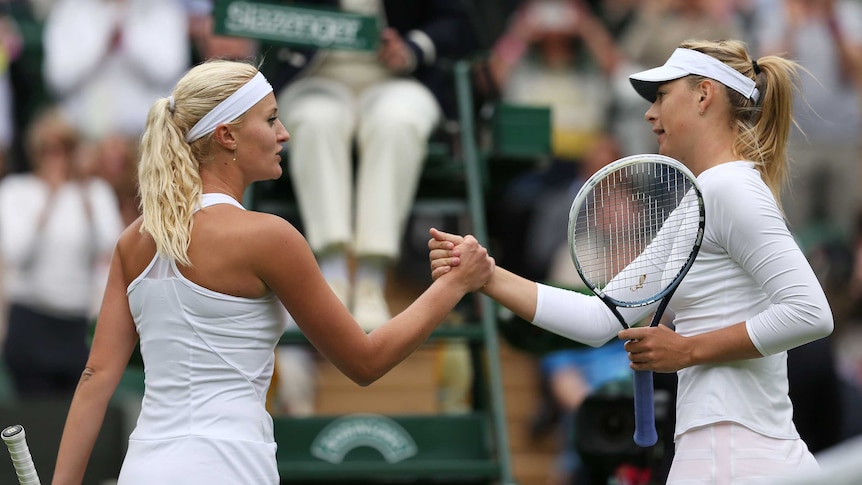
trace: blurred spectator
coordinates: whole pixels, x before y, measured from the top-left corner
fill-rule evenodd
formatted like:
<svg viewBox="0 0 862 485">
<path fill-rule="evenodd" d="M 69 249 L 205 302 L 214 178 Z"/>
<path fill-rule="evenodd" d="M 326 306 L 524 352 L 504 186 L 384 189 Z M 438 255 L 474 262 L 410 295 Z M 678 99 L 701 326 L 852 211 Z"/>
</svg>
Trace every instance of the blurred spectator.
<svg viewBox="0 0 862 485">
<path fill-rule="evenodd" d="M 743 39 L 743 24 L 737 0 L 610 0 L 616 9 L 629 12 L 627 18 L 616 33 L 619 50 L 624 55 L 615 72 L 615 108 L 614 131 L 622 144 L 626 154 L 656 152 L 655 137 L 644 123 L 644 114 L 650 106 L 631 89 L 628 75 L 651 66 L 661 65 L 682 41 L 694 38 L 703 39 Z M 622 15 L 619 11 L 614 15 Z"/>
<path fill-rule="evenodd" d="M 32 42 L 27 42 L 27 37 L 22 34 L 19 24 L 23 21 L 26 30 L 26 17 L 29 17 L 29 2 L 22 0 L 5 0 L 0 2 L 0 53 L 2 67 L 0 77 L 0 178 L 11 172 L 19 171 L 29 163 L 22 154 L 20 130 L 18 128 L 25 117 L 21 115 L 32 103 L 31 90 L 22 90 L 20 80 L 22 72 L 27 70 L 20 67 L 32 56 Z M 6 333 L 6 306 L 5 290 L 0 282 L 0 349 Z M 4 273 L 2 258 L 0 256 L 0 274 Z M 30 82 L 31 89 L 40 84 Z M 24 74 L 24 79 L 30 77 Z"/>
<path fill-rule="evenodd" d="M 578 191 L 590 176 L 609 163 L 623 156 L 620 143 L 613 135 L 605 133 L 599 136 L 592 149 L 584 159 L 577 176 L 562 190 L 546 194 L 541 197 L 539 214 L 528 229 L 530 240 L 527 246 L 530 258 L 543 253 L 543 259 L 536 261 L 544 267 L 545 279 L 561 286 L 572 288 L 582 287 L 583 283 L 578 275 L 572 262 L 566 232 L 570 208 Z"/>
<path fill-rule="evenodd" d="M 190 65 L 190 52 L 187 14 L 180 0 L 56 0 L 46 20 L 44 32 L 45 76 L 48 87 L 66 116 L 86 139 L 97 140 L 112 131 L 136 137 L 142 133 L 149 108 L 156 99 L 170 91 L 174 84 Z"/>
<path fill-rule="evenodd" d="M 6 173 L 30 171 L 30 164 L 24 144 L 23 127 L 29 126 L 33 118 L 49 102 L 43 74 L 43 23 L 47 13 L 42 7 L 48 8 L 54 0 L 6 0 L 0 2 L 0 7 L 10 21 L 13 21 L 20 38 L 20 53 L 15 57 L 10 59 L 9 74 L 13 96 L 12 110 L 15 130 L 8 156 L 6 169 Z"/>
<path fill-rule="evenodd" d="M 862 131 L 862 113 L 860 103 L 860 87 L 862 83 L 862 4 L 852 0 L 761 0 L 755 32 L 759 35 L 758 45 L 762 48 L 761 54 L 784 54 L 797 60 L 809 72 L 801 74 L 799 95 L 796 99 L 795 110 L 798 130 L 792 130 L 789 152 L 791 158 L 790 181 L 782 201 L 791 229 L 808 249 L 838 230 L 840 242 L 849 245 L 860 204 L 858 187 L 860 180 L 860 135 Z"/>
<path fill-rule="evenodd" d="M 124 226 L 128 226 L 140 216 L 139 200 L 137 190 L 137 162 L 139 154 L 139 146 L 138 139 L 117 133 L 112 133 L 105 136 L 93 147 L 94 167 L 94 173 L 110 184 L 115 192 Z"/>
<path fill-rule="evenodd" d="M 498 97 L 504 101 L 531 105 L 550 106 L 552 111 L 552 149 L 554 158 L 575 161 L 583 157 L 597 136 L 607 125 L 610 105 L 613 94 L 608 85 L 608 75 L 614 68 L 619 55 L 612 39 L 602 24 L 585 3 L 579 0 L 528 0 L 514 13 L 508 28 L 493 46 L 486 65 L 478 68 L 475 77 L 481 91 L 493 98 Z"/>
<path fill-rule="evenodd" d="M 10 170 L 7 160 L 14 144 L 15 128 L 15 113 L 11 66 L 12 62 L 20 55 L 22 48 L 22 39 L 18 30 L 16 21 L 6 7 L 0 10 L 0 179 Z M 0 346 L 4 340 L 6 324 L 4 316 L 0 316 Z M 6 308 L 4 290 L 0 283 L 0 313 Z M 2 258 L 0 258 L 0 272 L 3 272 Z"/>
<path fill-rule="evenodd" d="M 549 104 L 555 105 L 554 129 L 564 130 L 576 123 L 607 127 L 618 137 L 625 155 L 655 151 L 654 137 L 642 120 L 648 104 L 631 90 L 627 76 L 648 66 L 661 64 L 683 40 L 690 38 L 740 38 L 740 30 L 744 25 L 740 3 L 729 0 L 710 1 L 656 0 L 610 0 L 589 3 L 583 0 L 527 0 L 522 3 L 506 31 L 495 44 L 486 63 L 474 75 L 481 95 L 493 98 L 502 94 L 504 100 L 513 94 L 506 84 L 513 83 L 526 86 L 527 96 L 550 98 Z M 545 62 L 559 72 L 568 62 L 570 72 L 576 67 L 587 80 L 579 97 L 562 100 L 553 95 L 542 94 L 546 89 L 529 90 L 531 83 L 518 82 L 517 78 Z M 600 94 L 599 101 L 585 98 L 595 105 L 605 100 L 608 104 L 606 110 L 598 115 L 582 111 L 576 114 L 577 106 L 583 106 L 585 96 Z M 555 135 L 555 144 L 569 138 L 562 135 Z M 566 104 L 571 105 L 568 116 L 562 114 Z M 546 76 L 541 69 L 535 76 Z"/>
<path fill-rule="evenodd" d="M 641 66 L 662 65 L 682 41 L 694 38 L 709 39 L 742 39 L 742 25 L 736 2 L 729 0 L 643 0 L 637 5 L 634 17 L 626 29 L 621 35 L 620 44 L 621 48 L 631 60 Z"/>
<path fill-rule="evenodd" d="M 545 232 L 528 242 L 529 226 L 549 212 L 568 211 L 568 205 L 557 197 L 561 192 L 566 197 L 571 183 L 577 177 L 585 158 L 601 141 L 609 123 L 614 94 L 610 77 L 620 61 L 620 55 L 613 40 L 601 22 L 583 2 L 564 0 L 529 0 L 515 12 L 508 28 L 494 45 L 486 61 L 474 66 L 474 80 L 480 93 L 488 98 L 519 104 L 549 106 L 551 110 L 552 161 L 515 177 L 504 189 L 496 208 L 489 216 L 490 230 L 501 245 L 496 255 L 501 264 L 531 279 L 544 280 L 555 241 L 565 237 L 564 226 L 550 227 L 551 237 Z M 528 244 L 541 244 L 542 248 L 530 248 Z"/>
<path fill-rule="evenodd" d="M 25 3 L 29 5 L 29 9 L 38 21 L 44 21 L 50 11 L 59 0 L 11 0 L 11 3 Z"/>
<path fill-rule="evenodd" d="M 280 115 L 292 138 L 287 146 L 290 156 L 290 173 L 299 204 L 303 230 L 330 285 L 364 329 L 371 330 L 389 319 L 390 312 L 385 295 L 387 272 L 399 257 L 402 237 L 424 161 L 429 138 L 443 118 L 441 108 L 448 106 L 446 95 L 451 86 L 451 74 L 442 70 L 443 60 L 466 53 L 473 39 L 463 4 L 457 0 L 414 1 L 396 0 L 386 1 L 342 0 L 336 4 L 346 11 L 379 16 L 383 30 L 377 52 L 343 51 L 281 51 L 271 56 L 284 62 L 272 77 L 278 96 Z M 351 278 L 350 255 L 356 257 L 355 271 Z M 357 157 L 355 178 L 352 154 L 355 147 Z M 306 2 L 306 4 L 331 5 L 335 2 Z"/>
<path fill-rule="evenodd" d="M 82 172 L 77 155 L 78 135 L 56 110 L 49 110 L 38 116 L 26 134 L 26 144 L 34 169 L 33 173 L 9 175 L 0 182 L 0 249 L 4 260 L 6 297 L 9 304 L 8 329 L 3 356 L 16 391 L 20 397 L 58 396 L 71 398 L 89 353 L 86 346 L 88 323 L 95 313 L 107 275 L 107 267 L 113 247 L 123 227 L 117 207 L 116 198 L 108 183 Z"/>
<path fill-rule="evenodd" d="M 13 98 L 13 88 L 11 80 L 10 65 L 20 55 L 22 48 L 22 40 L 14 18 L 6 13 L 0 10 L 0 178 L 8 171 L 6 160 L 13 142 L 13 138 L 15 134 Z"/>
<path fill-rule="evenodd" d="M 214 27 L 214 20 L 212 14 L 214 0 L 181 0 L 188 12 L 189 28 L 189 33 L 192 44 L 194 63 L 210 59 L 246 60 L 254 57 L 258 50 L 258 44 L 255 40 L 247 38 L 216 35 L 213 31 Z"/>
</svg>

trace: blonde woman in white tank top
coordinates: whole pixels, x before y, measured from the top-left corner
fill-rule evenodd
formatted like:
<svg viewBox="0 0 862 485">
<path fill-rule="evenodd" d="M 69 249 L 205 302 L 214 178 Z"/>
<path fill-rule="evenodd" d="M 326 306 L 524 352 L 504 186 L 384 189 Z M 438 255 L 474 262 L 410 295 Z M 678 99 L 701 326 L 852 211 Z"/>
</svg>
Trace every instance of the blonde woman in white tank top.
<svg viewBox="0 0 862 485">
<path fill-rule="evenodd" d="M 139 178 L 143 215 L 124 232 L 116 246 L 92 350 L 69 411 L 55 470 L 54 485 L 80 484 L 109 400 L 138 341 L 147 379 L 142 411 L 132 434 L 119 481 L 120 485 L 154 484 L 211 485 L 215 483 L 278 484 L 272 421 L 263 404 L 273 371 L 273 351 L 285 326 L 285 307 L 314 346 L 342 372 L 360 385 L 369 385 L 414 351 L 465 294 L 482 286 L 490 276 L 495 263 L 472 237 L 459 246 L 460 268 L 429 287 L 412 305 L 381 327 L 366 335 L 326 283 L 303 236 L 291 225 L 277 216 L 245 210 L 240 201 L 249 183 L 280 177 L 282 144 L 291 138 L 279 120 L 273 89 L 254 66 L 241 62 L 211 61 L 193 68 L 176 86 L 171 96 L 154 102 L 143 139 Z"/>
</svg>

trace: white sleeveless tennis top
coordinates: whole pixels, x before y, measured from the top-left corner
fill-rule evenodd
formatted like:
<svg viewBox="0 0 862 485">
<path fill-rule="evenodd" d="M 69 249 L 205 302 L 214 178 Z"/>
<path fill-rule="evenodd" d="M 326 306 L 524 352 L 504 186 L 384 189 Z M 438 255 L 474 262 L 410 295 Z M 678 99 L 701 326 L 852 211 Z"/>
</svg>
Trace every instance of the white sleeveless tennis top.
<svg viewBox="0 0 862 485">
<path fill-rule="evenodd" d="M 127 295 L 139 337 L 145 372 L 145 389 L 140 416 L 129 440 L 129 446 L 119 478 L 120 485 L 154 485 L 279 484 L 272 419 L 265 409 L 266 394 L 273 372 L 275 347 L 285 328 L 287 315 L 277 297 L 273 295 L 258 299 L 236 297 L 209 290 L 185 278 L 174 262 L 156 255 L 146 269 L 128 286 Z M 242 208 L 238 202 L 224 194 L 203 194 L 202 207 L 226 203 Z"/>
</svg>

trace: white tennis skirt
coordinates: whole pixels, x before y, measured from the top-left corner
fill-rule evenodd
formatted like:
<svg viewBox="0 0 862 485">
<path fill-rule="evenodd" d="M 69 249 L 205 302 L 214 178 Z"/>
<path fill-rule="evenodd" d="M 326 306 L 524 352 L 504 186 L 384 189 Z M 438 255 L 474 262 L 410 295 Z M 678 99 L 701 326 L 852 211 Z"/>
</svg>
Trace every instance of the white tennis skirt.
<svg viewBox="0 0 862 485">
<path fill-rule="evenodd" d="M 276 444 L 238 440 L 227 440 L 203 437 L 189 436 L 174 439 L 154 440 L 129 440 L 128 450 L 118 480 L 118 485 L 278 485 L 279 479 L 276 463 Z"/>
<path fill-rule="evenodd" d="M 789 440 L 767 437 L 739 424 L 731 422 L 723 422 L 696 428 L 683 433 L 676 441 L 674 458 L 666 485 L 776 485 L 780 482 L 779 478 L 817 471 L 820 466 L 802 439 Z"/>
</svg>

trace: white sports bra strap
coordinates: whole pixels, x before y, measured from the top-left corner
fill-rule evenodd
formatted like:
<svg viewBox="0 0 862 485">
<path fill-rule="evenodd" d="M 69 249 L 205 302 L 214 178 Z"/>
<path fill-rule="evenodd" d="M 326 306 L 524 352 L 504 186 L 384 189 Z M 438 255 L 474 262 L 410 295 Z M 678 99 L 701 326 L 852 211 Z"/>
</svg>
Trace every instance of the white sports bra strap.
<svg viewBox="0 0 862 485">
<path fill-rule="evenodd" d="M 222 193 L 203 193 L 201 199 L 201 208 L 203 208 L 219 204 L 229 204 L 244 210 L 245 209 L 239 202 L 229 195 Z"/>
</svg>

